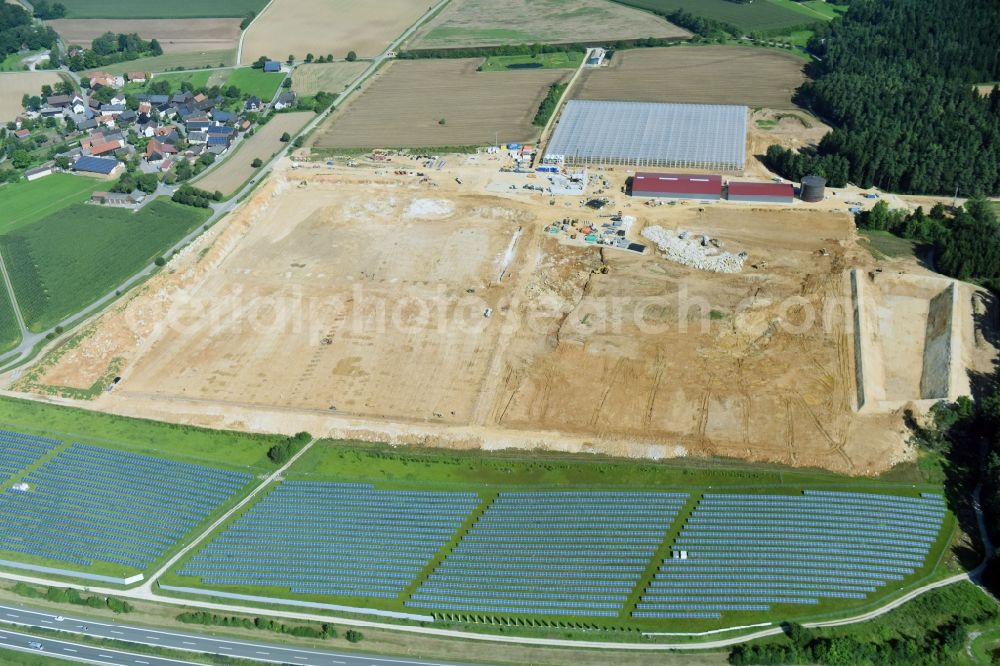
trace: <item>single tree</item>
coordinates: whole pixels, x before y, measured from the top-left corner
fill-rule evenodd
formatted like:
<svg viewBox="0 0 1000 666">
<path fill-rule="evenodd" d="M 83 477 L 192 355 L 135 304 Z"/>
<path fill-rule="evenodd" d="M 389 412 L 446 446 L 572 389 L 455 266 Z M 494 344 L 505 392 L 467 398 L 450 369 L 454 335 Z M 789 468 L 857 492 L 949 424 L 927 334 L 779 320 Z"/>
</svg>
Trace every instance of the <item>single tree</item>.
<svg viewBox="0 0 1000 666">
<path fill-rule="evenodd" d="M 346 57 L 346 61 L 351 62 L 353 62 L 357 60 L 357 56 L 356 52 L 352 50 L 347 53 Z"/>
<path fill-rule="evenodd" d="M 262 160 L 259 158 L 254 158 L 251 163 L 251 166 L 256 169 L 256 168 L 260 168 L 263 164 Z"/>
</svg>

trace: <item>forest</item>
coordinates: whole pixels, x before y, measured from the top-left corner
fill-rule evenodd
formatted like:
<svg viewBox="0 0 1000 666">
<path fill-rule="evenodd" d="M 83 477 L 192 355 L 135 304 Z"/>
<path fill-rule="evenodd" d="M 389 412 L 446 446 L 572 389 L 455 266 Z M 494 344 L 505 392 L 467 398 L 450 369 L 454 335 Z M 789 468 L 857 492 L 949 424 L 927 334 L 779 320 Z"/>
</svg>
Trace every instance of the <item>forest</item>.
<svg viewBox="0 0 1000 666">
<path fill-rule="evenodd" d="M 1000 91 L 995 87 L 990 95 L 980 95 L 973 84 L 1000 80 L 1000 52 L 997 48 L 997 29 L 1000 25 L 1000 4 L 992 0 L 862 0 L 853 2 L 844 17 L 818 27 L 807 47 L 817 60 L 808 67 L 812 80 L 800 87 L 795 101 L 828 121 L 835 129 L 824 137 L 818 147 L 818 160 L 836 155 L 845 159 L 848 179 L 857 185 L 907 193 L 929 193 L 967 196 L 1000 194 Z"/>
<path fill-rule="evenodd" d="M 50 47 L 57 42 L 58 36 L 52 28 L 34 24 L 31 15 L 18 4 L 0 3 L 0 56 L 18 52 L 23 46 L 32 51 Z"/>
</svg>

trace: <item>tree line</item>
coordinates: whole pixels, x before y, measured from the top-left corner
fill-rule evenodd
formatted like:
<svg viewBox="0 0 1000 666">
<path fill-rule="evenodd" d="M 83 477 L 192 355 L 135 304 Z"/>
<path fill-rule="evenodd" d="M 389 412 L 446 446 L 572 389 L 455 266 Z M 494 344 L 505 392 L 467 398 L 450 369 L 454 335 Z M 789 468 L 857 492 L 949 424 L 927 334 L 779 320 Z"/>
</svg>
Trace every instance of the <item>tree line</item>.
<svg viewBox="0 0 1000 666">
<path fill-rule="evenodd" d="M 38 24 L 34 22 L 31 15 L 19 4 L 6 3 L 0 3 L 0 56 L 5 56 L 17 52 L 23 48 L 30 50 L 37 50 L 50 48 L 58 42 L 58 34 L 50 27 Z"/>
<path fill-rule="evenodd" d="M 144 40 L 136 33 L 119 33 L 107 32 L 92 41 L 91 48 L 70 56 L 66 59 L 66 63 L 70 70 L 79 71 L 136 59 L 141 57 L 158 56 L 163 54 L 162 48 L 157 39 Z"/>
<path fill-rule="evenodd" d="M 864 211 L 855 216 L 859 228 L 878 231 L 886 231 L 898 236 L 916 241 L 929 247 L 933 252 L 935 268 L 941 273 L 960 280 L 975 282 L 1000 293 L 1000 223 L 989 203 L 981 199 L 972 199 L 963 206 L 950 210 L 940 204 L 934 206 L 927 215 L 921 207 L 912 213 L 901 210 L 890 210 L 885 201 L 880 201 L 869 211 Z"/>
<path fill-rule="evenodd" d="M 818 59 L 808 67 L 812 80 L 799 87 L 795 101 L 828 121 L 835 128 L 820 141 L 816 158 L 836 156 L 846 160 L 847 179 L 863 187 L 875 186 L 895 192 L 973 195 L 1000 193 L 1000 88 L 985 96 L 976 91 L 973 84 L 1000 80 L 1000 51 L 996 47 L 996 29 L 1000 22 L 1000 4 L 992 0 L 886 0 L 879 2 L 853 2 L 843 17 L 817 27 L 807 47 Z"/>
</svg>

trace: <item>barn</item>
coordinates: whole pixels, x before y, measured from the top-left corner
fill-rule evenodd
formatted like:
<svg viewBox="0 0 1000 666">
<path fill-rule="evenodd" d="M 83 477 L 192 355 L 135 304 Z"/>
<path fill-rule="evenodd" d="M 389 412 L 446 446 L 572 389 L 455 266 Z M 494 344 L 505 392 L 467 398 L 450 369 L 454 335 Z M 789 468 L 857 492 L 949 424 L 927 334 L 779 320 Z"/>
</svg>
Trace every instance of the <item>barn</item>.
<svg viewBox="0 0 1000 666">
<path fill-rule="evenodd" d="M 544 162 L 553 163 L 608 165 L 628 165 L 642 167 L 666 167 L 723 171 L 740 171 L 744 168 L 747 136 L 747 107 L 732 105 L 686 104 L 578 100 L 572 100 L 567 103 L 545 152 Z"/>
<path fill-rule="evenodd" d="M 731 180 L 728 185 L 727 199 L 731 201 L 753 202 L 760 203 L 784 203 L 791 204 L 794 200 L 794 187 L 788 183 L 737 182 Z"/>
<path fill-rule="evenodd" d="M 722 186 L 722 178 L 716 175 L 673 174 L 661 173 L 639 172 L 633 177 L 630 191 L 633 196 L 646 197 L 661 197 L 683 199 L 716 200 L 721 199 Z"/>
</svg>

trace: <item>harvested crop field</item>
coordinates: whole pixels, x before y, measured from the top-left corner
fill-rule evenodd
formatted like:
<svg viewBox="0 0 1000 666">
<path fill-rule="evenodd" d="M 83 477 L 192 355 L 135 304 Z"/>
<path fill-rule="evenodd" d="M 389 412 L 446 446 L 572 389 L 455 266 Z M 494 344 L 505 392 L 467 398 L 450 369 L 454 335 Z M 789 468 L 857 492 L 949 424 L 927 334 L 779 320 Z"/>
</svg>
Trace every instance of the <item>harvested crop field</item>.
<svg viewBox="0 0 1000 666">
<path fill-rule="evenodd" d="M 242 57 L 242 63 L 251 63 L 263 55 L 284 60 L 290 53 L 301 59 L 309 52 L 319 55 L 332 54 L 342 58 L 350 51 L 355 51 L 359 57 L 370 57 L 382 53 L 389 44 L 421 16 L 429 7 L 427 0 L 384 0 L 361 2 L 354 0 L 274 0 L 246 32 Z"/>
<path fill-rule="evenodd" d="M 368 67 L 368 63 L 362 62 L 338 62 L 336 63 L 312 64 L 304 64 L 296 68 L 293 74 L 293 88 L 298 94 L 307 96 L 322 92 L 339 93 Z"/>
<path fill-rule="evenodd" d="M 502 72 L 476 72 L 483 59 L 457 59 L 451 60 L 394 61 L 362 92 L 354 97 L 325 123 L 314 143 L 320 148 L 454 146 L 493 143 L 498 132 L 501 142 L 535 141 L 541 129 L 531 123 L 550 86 L 569 76 L 567 70 L 514 70 Z"/>
<path fill-rule="evenodd" d="M 419 29 L 410 47 L 414 49 L 446 48 L 533 43 L 563 43 L 622 40 L 648 37 L 685 39 L 690 36 L 689 32 L 651 14 L 602 0 L 512 0 L 503 4 L 488 0 L 454 0 L 444 11 Z"/>
<path fill-rule="evenodd" d="M 115 20 L 95 19 L 61 19 L 48 22 L 59 34 L 66 44 L 89 45 L 93 40 L 108 31 L 115 33 L 137 33 L 144 39 L 158 39 L 165 54 L 212 51 L 236 49 L 240 33 L 240 19 L 234 18 L 216 19 L 186 19 L 182 20 L 166 19 Z"/>
<path fill-rule="evenodd" d="M 221 191 L 227 196 L 233 193 L 258 170 L 250 165 L 255 158 L 259 158 L 265 163 L 285 145 L 279 141 L 281 135 L 286 132 L 293 136 L 315 115 L 311 112 L 278 113 L 273 119 L 257 130 L 251 138 L 245 140 L 234 149 L 236 153 L 231 153 L 224 156 L 225 161 L 194 183 L 197 187 L 210 191 Z"/>
<path fill-rule="evenodd" d="M 0 122 L 10 122 L 24 111 L 21 102 L 23 94 L 39 95 L 41 87 L 46 84 L 53 85 L 62 80 L 57 73 L 49 71 L 40 71 L 36 72 L 8 72 L 0 73 Z"/>
<path fill-rule="evenodd" d="M 608 67 L 585 70 L 573 95 L 578 99 L 695 103 L 735 104 L 776 109 L 794 108 L 791 98 L 795 89 L 804 82 L 803 62 L 795 57 L 770 50 L 746 47 L 720 46 L 685 46 L 679 47 L 628 50 L 616 53 Z"/>
</svg>

